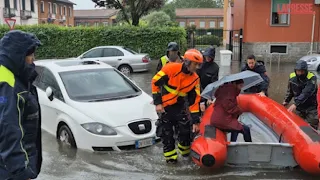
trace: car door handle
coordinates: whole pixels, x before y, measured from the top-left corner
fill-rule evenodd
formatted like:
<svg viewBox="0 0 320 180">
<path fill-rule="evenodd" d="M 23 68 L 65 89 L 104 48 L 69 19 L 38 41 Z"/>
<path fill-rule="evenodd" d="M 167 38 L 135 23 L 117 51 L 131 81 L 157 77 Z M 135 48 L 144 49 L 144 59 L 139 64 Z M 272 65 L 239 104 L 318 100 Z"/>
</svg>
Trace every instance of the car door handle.
<svg viewBox="0 0 320 180">
<path fill-rule="evenodd" d="M 120 61 L 123 59 L 118 59 Z"/>
</svg>

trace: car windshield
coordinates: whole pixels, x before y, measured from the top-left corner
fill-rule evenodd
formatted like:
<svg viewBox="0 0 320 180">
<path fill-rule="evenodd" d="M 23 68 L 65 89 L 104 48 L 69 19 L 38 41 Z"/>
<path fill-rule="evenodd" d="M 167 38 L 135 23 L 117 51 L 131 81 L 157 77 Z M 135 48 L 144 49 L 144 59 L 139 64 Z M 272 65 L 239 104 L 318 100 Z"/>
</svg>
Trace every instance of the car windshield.
<svg viewBox="0 0 320 180">
<path fill-rule="evenodd" d="M 124 49 L 133 54 L 138 54 L 138 53 L 129 48 L 125 47 L 123 47 Z"/>
<path fill-rule="evenodd" d="M 92 102 L 112 100 L 119 99 L 129 98 L 137 96 L 141 94 L 140 89 L 132 83 L 117 71 L 113 69 L 93 69 L 91 70 L 82 70 L 63 72 L 59 73 L 70 99 L 77 101 L 83 101 Z"/>
</svg>

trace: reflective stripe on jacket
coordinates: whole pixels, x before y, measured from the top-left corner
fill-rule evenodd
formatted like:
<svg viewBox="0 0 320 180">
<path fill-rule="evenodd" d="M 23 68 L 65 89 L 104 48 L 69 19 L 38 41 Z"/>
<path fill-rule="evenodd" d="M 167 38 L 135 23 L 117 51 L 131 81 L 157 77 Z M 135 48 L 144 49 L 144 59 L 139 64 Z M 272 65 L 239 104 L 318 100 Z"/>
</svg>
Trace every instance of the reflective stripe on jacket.
<svg viewBox="0 0 320 180">
<path fill-rule="evenodd" d="M 153 77 L 152 82 L 152 92 L 155 105 L 161 104 L 165 107 L 173 105 L 181 105 L 181 107 L 184 107 L 185 97 L 187 97 L 189 105 L 189 109 L 191 114 L 194 118 L 199 112 L 200 92 L 200 83 L 199 76 L 195 73 L 189 74 L 191 73 L 184 73 L 186 69 L 185 65 L 181 63 L 170 63 L 165 66 Z M 195 120 L 196 122 L 199 120 Z"/>
<path fill-rule="evenodd" d="M 313 73 L 309 72 L 304 80 L 299 80 L 295 72 L 294 72 L 290 74 L 290 76 L 288 85 L 287 94 L 286 92 L 285 102 L 290 102 L 292 98 L 294 98 L 294 102 L 297 107 L 297 110 L 302 111 L 308 110 L 312 110 L 317 108 L 317 78 Z"/>
</svg>

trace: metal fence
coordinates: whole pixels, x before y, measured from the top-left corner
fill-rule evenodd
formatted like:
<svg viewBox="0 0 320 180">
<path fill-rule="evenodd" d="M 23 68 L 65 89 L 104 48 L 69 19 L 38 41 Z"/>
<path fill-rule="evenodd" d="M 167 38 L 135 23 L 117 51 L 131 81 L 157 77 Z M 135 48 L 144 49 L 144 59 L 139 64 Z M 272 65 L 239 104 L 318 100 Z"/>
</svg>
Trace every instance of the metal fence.
<svg viewBox="0 0 320 180">
<path fill-rule="evenodd" d="M 226 43 L 226 49 L 231 51 L 233 52 L 232 59 L 234 60 L 241 61 L 242 57 L 242 29 L 238 30 L 233 30 L 213 29 L 196 29 L 192 30 L 188 30 L 187 36 L 188 48 L 195 48 L 201 50 L 203 50 L 210 46 L 221 47 L 223 46 L 223 35 L 226 31 L 226 35 L 230 38 L 226 38 L 230 40 Z"/>
</svg>

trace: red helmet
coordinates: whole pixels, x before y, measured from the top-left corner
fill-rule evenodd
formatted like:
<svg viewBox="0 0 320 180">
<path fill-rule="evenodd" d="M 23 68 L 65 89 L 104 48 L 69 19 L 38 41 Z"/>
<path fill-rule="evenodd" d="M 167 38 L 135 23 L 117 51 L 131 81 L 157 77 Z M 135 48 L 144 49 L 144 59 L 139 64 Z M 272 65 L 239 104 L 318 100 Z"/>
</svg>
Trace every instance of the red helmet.
<svg viewBox="0 0 320 180">
<path fill-rule="evenodd" d="M 190 49 L 186 51 L 183 57 L 184 57 L 185 60 L 192 61 L 198 63 L 203 63 L 203 56 L 201 52 L 195 49 Z"/>
</svg>

